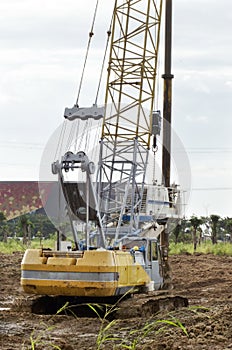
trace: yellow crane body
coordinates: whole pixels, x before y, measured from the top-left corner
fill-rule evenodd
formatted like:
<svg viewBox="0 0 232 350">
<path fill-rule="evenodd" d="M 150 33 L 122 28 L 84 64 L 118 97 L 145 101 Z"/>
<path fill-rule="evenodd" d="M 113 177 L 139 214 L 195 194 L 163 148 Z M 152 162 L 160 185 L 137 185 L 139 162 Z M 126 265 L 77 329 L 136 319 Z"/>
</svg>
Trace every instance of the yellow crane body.
<svg viewBox="0 0 232 350">
<path fill-rule="evenodd" d="M 135 261 L 130 252 L 119 250 L 99 250 L 79 252 L 66 252 L 62 254 L 59 252 L 45 253 L 40 249 L 28 249 L 25 254 L 21 266 L 22 273 L 21 282 L 24 292 L 32 294 L 55 295 L 77 296 L 84 297 L 110 297 L 124 294 L 129 291 L 132 292 L 148 286 L 151 280 L 142 265 Z"/>
</svg>

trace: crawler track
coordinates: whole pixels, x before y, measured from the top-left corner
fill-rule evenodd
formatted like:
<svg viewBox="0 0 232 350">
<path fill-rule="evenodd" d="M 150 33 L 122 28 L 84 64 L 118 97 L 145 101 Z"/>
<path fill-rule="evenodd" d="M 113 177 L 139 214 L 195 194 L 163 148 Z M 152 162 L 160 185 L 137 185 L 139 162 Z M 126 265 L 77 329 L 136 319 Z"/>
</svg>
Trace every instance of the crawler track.
<svg viewBox="0 0 232 350">
<path fill-rule="evenodd" d="M 161 311 L 173 311 L 180 308 L 188 306 L 188 298 L 178 295 L 174 295 L 168 291 L 163 291 L 158 293 L 142 294 L 136 294 L 132 296 L 126 297 L 122 300 L 122 298 L 76 298 L 57 296 L 52 297 L 48 296 L 35 297 L 27 299 L 27 307 L 32 313 L 42 315 L 54 315 L 58 313 L 69 315 L 74 315 L 78 317 L 98 317 L 97 314 L 89 305 L 93 306 L 102 317 L 106 314 L 107 310 L 111 310 L 109 318 L 122 319 L 138 317 L 149 317 L 154 315 Z"/>
</svg>

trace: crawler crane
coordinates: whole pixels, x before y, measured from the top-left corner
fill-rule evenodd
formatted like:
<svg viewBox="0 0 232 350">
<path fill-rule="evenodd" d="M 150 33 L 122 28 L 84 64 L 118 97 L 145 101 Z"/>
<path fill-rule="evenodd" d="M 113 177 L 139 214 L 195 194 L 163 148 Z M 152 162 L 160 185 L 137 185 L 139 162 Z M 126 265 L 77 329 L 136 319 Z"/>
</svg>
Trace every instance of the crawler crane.
<svg viewBox="0 0 232 350">
<path fill-rule="evenodd" d="M 168 176 L 165 175 L 165 185 L 147 182 L 149 162 L 153 161 L 157 140 L 161 127 L 161 116 L 159 111 L 154 111 L 161 20 L 162 16 L 162 0 L 116 0 L 112 20 L 107 81 L 104 106 L 80 107 L 76 104 L 71 108 L 65 108 L 65 123 L 77 123 L 87 130 L 89 121 L 101 123 L 101 134 L 98 141 L 99 147 L 98 161 L 93 160 L 83 147 L 74 152 L 71 148 L 59 159 L 52 164 L 52 171 L 58 178 L 64 195 L 73 229 L 75 245 L 74 249 L 67 248 L 63 250 L 28 249 L 23 258 L 22 265 L 21 285 L 26 293 L 45 295 L 54 295 L 78 297 L 110 297 L 121 296 L 127 293 L 143 293 L 164 288 L 168 261 L 167 221 L 171 219 L 180 220 L 180 192 L 177 186 L 170 186 L 170 158 L 166 170 L 169 166 Z M 85 238 L 79 239 L 75 229 L 76 222 L 85 222 Z M 170 86 L 172 77 L 169 72 L 164 76 L 166 91 Z M 171 1 L 166 1 L 166 14 L 171 12 Z"/>
</svg>

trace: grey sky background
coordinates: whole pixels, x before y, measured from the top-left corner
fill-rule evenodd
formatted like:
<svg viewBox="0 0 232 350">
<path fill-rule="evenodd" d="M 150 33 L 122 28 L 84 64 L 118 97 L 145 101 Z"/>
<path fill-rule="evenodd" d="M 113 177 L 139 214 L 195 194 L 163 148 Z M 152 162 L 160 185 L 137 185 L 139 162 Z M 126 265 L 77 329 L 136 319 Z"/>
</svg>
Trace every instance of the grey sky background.
<svg viewBox="0 0 232 350">
<path fill-rule="evenodd" d="M 75 101 L 93 14 L 96 0 L 1 0 L 0 5 L 0 107 L 1 118 L 0 139 L 0 180 L 38 180 L 41 155 L 50 136 L 62 122 L 64 107 L 72 107 Z M 190 200 L 186 209 L 186 215 L 199 215 L 218 214 L 222 216 L 232 216 L 232 160 L 232 120 L 231 116 L 232 72 L 232 0 L 173 0 L 173 58 L 172 71 L 175 77 L 173 81 L 173 129 L 181 140 L 188 155 L 191 169 L 192 187 Z M 95 33 L 79 104 L 88 107 L 94 103 L 108 26 L 114 0 L 100 0 L 96 22 Z M 99 98 L 99 104 L 103 103 L 104 91 L 104 80 L 102 92 Z M 162 67 L 162 55 L 159 74 L 163 74 Z M 162 96 L 162 80 L 159 89 Z"/>
</svg>

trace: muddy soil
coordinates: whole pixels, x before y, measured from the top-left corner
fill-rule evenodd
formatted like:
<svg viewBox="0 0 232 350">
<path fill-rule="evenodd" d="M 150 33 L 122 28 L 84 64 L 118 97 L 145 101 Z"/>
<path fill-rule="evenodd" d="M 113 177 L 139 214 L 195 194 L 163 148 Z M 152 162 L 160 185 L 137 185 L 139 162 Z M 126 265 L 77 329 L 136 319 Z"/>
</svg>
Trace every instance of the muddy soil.
<svg viewBox="0 0 232 350">
<path fill-rule="evenodd" d="M 209 255 L 188 255 L 172 256 L 170 260 L 172 268 L 173 282 L 173 288 L 169 293 L 187 297 L 189 301 L 189 306 L 172 311 L 164 311 L 151 317 L 132 317 L 133 304 L 138 296 L 128 300 L 128 312 L 123 312 L 123 318 L 111 320 L 112 324 L 107 321 L 103 323 L 99 318 L 81 317 L 76 317 L 65 315 L 44 315 L 32 314 L 30 307 L 31 299 L 20 290 L 20 266 L 22 255 L 18 253 L 7 255 L 0 253 L 0 349 L 8 350 L 19 349 L 34 349 L 39 350 L 60 349 L 64 350 L 91 349 L 125 349 L 125 344 L 129 349 L 163 350 L 192 349 L 196 350 L 201 349 L 223 350 L 232 349 L 232 258 Z M 107 336 L 117 338 L 109 341 L 105 340 L 99 348 L 97 344 L 101 343 L 100 334 L 103 338 Z M 103 331 L 108 323 L 109 327 Z M 170 320 L 175 325 L 170 325 Z"/>
</svg>

